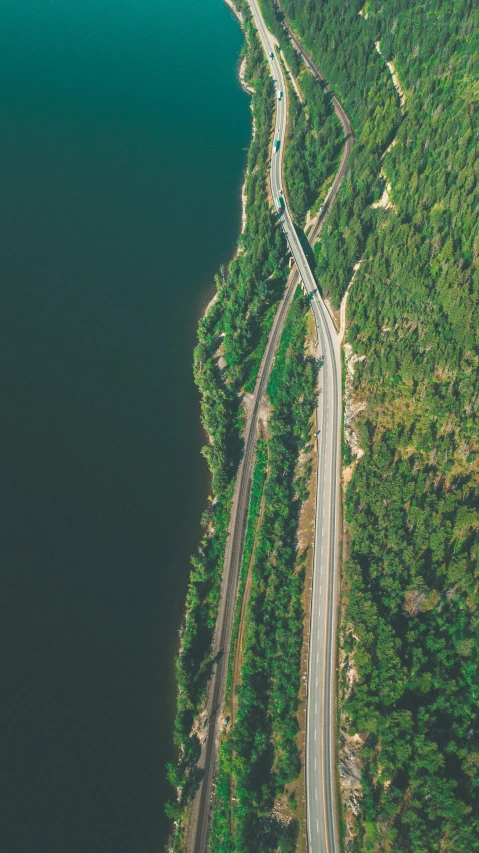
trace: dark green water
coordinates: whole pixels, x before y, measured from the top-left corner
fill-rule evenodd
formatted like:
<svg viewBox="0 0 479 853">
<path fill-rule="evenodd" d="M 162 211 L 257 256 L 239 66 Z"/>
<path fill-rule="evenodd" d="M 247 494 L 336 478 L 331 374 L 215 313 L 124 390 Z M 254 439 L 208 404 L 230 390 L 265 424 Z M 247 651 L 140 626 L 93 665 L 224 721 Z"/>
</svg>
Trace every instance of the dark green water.
<svg viewBox="0 0 479 853">
<path fill-rule="evenodd" d="M 0 6 L 0 174 L 2 296 L 0 308 L 1 418 L 0 474 L 2 678 L 2 788 L 0 850 L 11 853 L 151 853 L 162 850 L 168 830 L 162 806 L 170 792 L 164 781 L 164 762 L 172 757 L 173 667 L 191 554 L 196 546 L 209 480 L 199 451 L 203 440 L 191 368 L 197 318 L 211 294 L 213 274 L 231 255 L 240 225 L 240 188 L 250 130 L 249 104 L 235 77 L 242 36 L 238 25 L 220 0 L 3 0 Z"/>
</svg>

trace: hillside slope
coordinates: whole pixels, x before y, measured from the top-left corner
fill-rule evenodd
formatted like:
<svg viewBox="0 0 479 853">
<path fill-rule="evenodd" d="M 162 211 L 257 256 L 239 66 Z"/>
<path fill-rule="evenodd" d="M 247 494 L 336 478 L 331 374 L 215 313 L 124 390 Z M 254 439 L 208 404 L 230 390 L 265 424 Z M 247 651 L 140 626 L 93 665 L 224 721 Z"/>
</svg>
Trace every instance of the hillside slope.
<svg viewBox="0 0 479 853">
<path fill-rule="evenodd" d="M 351 279 L 354 264 L 362 260 L 349 295 L 348 342 L 357 356 L 348 409 L 358 413 L 350 422 L 364 454 L 357 462 L 347 449 L 345 461 L 354 465 L 346 496 L 349 556 L 344 568 L 341 640 L 343 756 L 347 753 L 361 776 L 356 786 L 345 780 L 346 848 L 355 852 L 390 850 L 418 853 L 479 850 L 478 605 L 479 458 L 478 453 L 479 276 L 478 179 L 479 14 L 476 3 L 461 0 L 453 4 L 440 0 L 371 0 L 366 4 L 336 0 L 282 0 L 283 11 L 351 113 L 357 141 L 349 183 L 341 193 L 317 251 L 318 281 L 337 306 Z"/>
</svg>

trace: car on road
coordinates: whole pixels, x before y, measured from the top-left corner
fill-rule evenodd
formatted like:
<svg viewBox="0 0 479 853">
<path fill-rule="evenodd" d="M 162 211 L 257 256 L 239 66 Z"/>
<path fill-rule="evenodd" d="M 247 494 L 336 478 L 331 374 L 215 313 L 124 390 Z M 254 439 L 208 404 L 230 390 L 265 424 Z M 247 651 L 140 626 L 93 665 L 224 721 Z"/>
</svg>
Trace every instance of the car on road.
<svg viewBox="0 0 479 853">
<path fill-rule="evenodd" d="M 269 57 L 273 59 L 274 57 L 274 52 L 272 51 L 269 52 Z"/>
<path fill-rule="evenodd" d="M 278 91 L 278 95 L 277 96 L 278 100 L 281 100 L 282 98 L 283 93 L 280 89 L 280 91 Z"/>
</svg>

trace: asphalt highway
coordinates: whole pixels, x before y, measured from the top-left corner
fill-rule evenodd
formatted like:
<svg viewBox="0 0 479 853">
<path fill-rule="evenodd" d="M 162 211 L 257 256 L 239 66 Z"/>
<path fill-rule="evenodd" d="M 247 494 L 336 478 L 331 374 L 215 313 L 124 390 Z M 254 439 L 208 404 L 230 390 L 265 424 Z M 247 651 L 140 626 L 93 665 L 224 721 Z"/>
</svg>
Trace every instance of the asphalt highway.
<svg viewBox="0 0 479 853">
<path fill-rule="evenodd" d="M 272 39 L 265 26 L 256 0 L 248 0 L 276 85 L 276 118 L 274 139 L 280 143 L 277 153 L 273 144 L 271 159 L 271 187 L 274 201 L 296 265 L 289 276 L 286 289 L 277 311 L 258 376 L 253 398 L 253 407 L 246 426 L 244 455 L 238 471 L 232 507 L 213 650 L 214 664 L 207 697 L 207 727 L 199 761 L 200 781 L 192 807 L 187 838 L 187 849 L 193 853 L 206 853 L 207 849 L 216 770 L 232 628 L 246 524 L 257 431 L 258 410 L 265 393 L 280 336 L 300 277 L 311 303 L 323 359 L 318 407 L 318 475 L 308 685 L 306 772 L 308 842 L 310 853 L 336 853 L 339 849 L 337 841 L 335 750 L 335 697 L 337 536 L 338 530 L 341 402 L 340 345 L 331 319 L 322 301 L 292 221 L 282 189 L 282 161 L 286 132 L 288 95 L 281 66 Z M 346 114 L 346 125 L 342 120 L 346 143 L 341 163 L 320 215 L 315 222 L 308 238 L 312 246 L 317 237 L 344 178 L 352 142 L 352 133 Z M 318 79 L 323 79 L 307 55 L 302 55 Z"/>
<path fill-rule="evenodd" d="M 271 187 L 278 213 L 314 315 L 323 361 L 317 414 L 318 426 L 318 468 L 313 567 L 313 576 L 308 674 L 306 761 L 307 833 L 310 853 L 339 853 L 336 781 L 336 720 L 335 703 L 336 681 L 336 629 L 338 557 L 341 399 L 341 357 L 339 340 L 331 318 L 321 298 L 292 220 L 282 186 L 282 158 L 279 153 L 284 147 L 286 128 L 288 95 L 281 64 L 273 46 L 273 40 L 266 28 L 257 0 L 248 0 L 276 84 L 277 104 L 275 138 L 280 140 L 279 150 L 271 157 Z M 352 144 L 350 125 L 346 132 Z M 310 68 L 320 74 L 309 60 Z M 347 157 L 342 156 L 345 170 Z"/>
</svg>

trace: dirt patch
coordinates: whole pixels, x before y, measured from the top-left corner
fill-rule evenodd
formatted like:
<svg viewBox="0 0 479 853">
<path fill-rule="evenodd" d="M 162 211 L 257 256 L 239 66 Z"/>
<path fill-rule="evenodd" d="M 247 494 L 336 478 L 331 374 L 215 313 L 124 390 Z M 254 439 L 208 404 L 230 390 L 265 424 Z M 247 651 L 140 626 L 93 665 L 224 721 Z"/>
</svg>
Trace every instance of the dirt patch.
<svg viewBox="0 0 479 853">
<path fill-rule="evenodd" d="M 359 437 L 353 426 L 353 422 L 357 415 L 366 409 L 367 405 L 364 401 L 353 399 L 354 365 L 365 360 L 366 356 L 362 355 L 353 354 L 351 344 L 345 342 L 344 349 L 346 364 L 345 391 L 344 424 L 344 437 L 354 458 L 352 464 L 343 470 L 343 486 L 350 482 L 355 466 L 364 453 L 363 449 L 359 445 Z"/>
<path fill-rule="evenodd" d="M 400 84 L 393 62 L 391 61 L 386 63 L 390 71 L 393 81 L 393 83 L 399 96 L 401 112 L 404 113 L 405 96 Z"/>
<path fill-rule="evenodd" d="M 209 312 L 217 300 L 218 296 L 218 292 L 215 292 L 215 293 L 211 299 L 207 304 L 204 312 L 203 317 L 206 317 Z"/>
<path fill-rule="evenodd" d="M 198 715 L 194 720 L 193 725 L 191 731 L 191 735 L 196 735 L 202 745 L 206 739 L 207 735 L 208 721 L 208 715 L 207 710 L 205 707 Z"/>
<path fill-rule="evenodd" d="M 340 312 L 332 306 L 332 304 L 327 297 L 323 297 L 323 301 L 333 322 L 334 327 L 337 333 L 340 326 Z"/>
<path fill-rule="evenodd" d="M 346 315 L 347 301 L 350 289 L 354 281 L 356 274 L 364 260 L 360 260 L 354 265 L 353 270 L 353 275 L 345 292 L 341 302 L 340 309 L 340 324 L 339 339 L 341 343 L 344 338 L 346 330 Z"/>
<path fill-rule="evenodd" d="M 354 474 L 355 463 L 350 464 L 350 465 L 343 468 L 342 479 L 344 486 L 348 485 L 352 478 L 353 472 Z"/>
<path fill-rule="evenodd" d="M 245 56 L 242 60 L 239 69 L 238 77 L 239 76 L 240 83 L 244 91 L 248 94 L 254 94 L 254 88 L 247 83 L 245 77 L 246 70 L 247 64 L 247 57 Z"/>
<path fill-rule="evenodd" d="M 274 804 L 271 814 L 272 818 L 278 823 L 280 823 L 283 827 L 287 827 L 291 823 L 292 817 L 291 819 L 290 809 L 286 797 L 283 795 L 277 798 Z"/>
<path fill-rule="evenodd" d="M 304 552 L 304 550 L 313 546 L 315 514 L 315 489 L 311 480 L 308 486 L 308 498 L 302 503 L 300 513 L 297 534 L 297 546 L 299 552 Z M 298 468 L 310 464 L 312 465 L 313 471 L 317 463 L 317 456 L 316 443 L 313 438 L 312 443 L 312 451 L 301 455 L 298 464 Z"/>
<path fill-rule="evenodd" d="M 224 340 L 222 340 L 215 352 L 215 358 L 217 359 L 217 363 L 219 367 L 223 372 L 226 367 L 226 362 L 224 356 Z M 225 335 L 223 333 L 219 336 L 223 339 Z"/>
<path fill-rule="evenodd" d="M 267 433 L 267 428 L 269 416 L 271 410 L 271 406 L 265 395 L 264 395 L 259 404 L 257 416 L 258 418 L 258 428 L 265 436 Z M 243 393 L 242 404 L 247 420 L 251 417 L 254 406 L 255 396 L 251 393 Z"/>
<path fill-rule="evenodd" d="M 382 161 L 385 157 L 392 149 L 397 143 L 397 136 L 395 136 L 391 143 L 389 145 L 384 152 L 381 157 Z"/>
<path fill-rule="evenodd" d="M 404 113 L 405 96 L 400 84 L 396 70 L 392 61 L 386 62 L 392 78 L 393 84 L 399 96 L 401 113 L 405 114 Z M 375 41 L 375 46 L 377 51 L 381 56 L 380 41 Z"/>
<path fill-rule="evenodd" d="M 318 343 L 318 339 L 313 312 L 309 311 L 307 317 L 307 332 L 305 344 L 305 351 L 307 356 L 311 356 L 316 359 L 319 359 L 321 355 L 320 349 Z"/>
<path fill-rule="evenodd" d="M 386 184 L 382 195 L 380 200 L 372 204 L 371 207 L 374 209 L 382 208 L 383 210 L 396 209 L 394 205 L 390 199 L 391 188 L 391 184 L 388 180 L 383 170 L 381 170 L 381 177 L 386 180 Z"/>
</svg>

